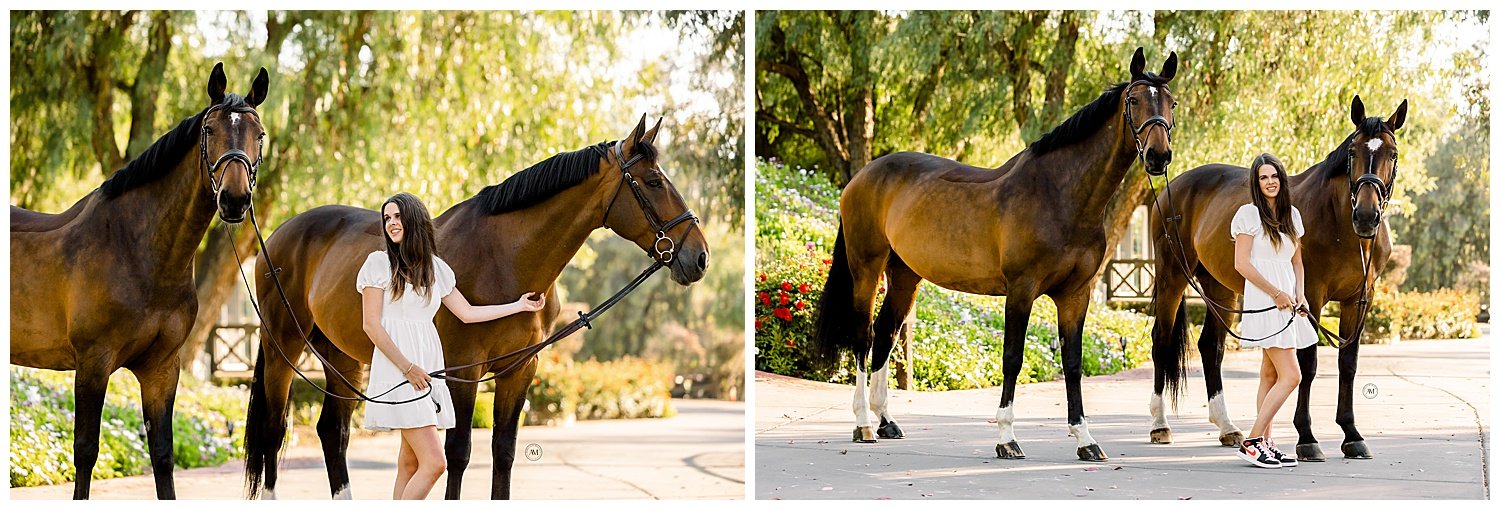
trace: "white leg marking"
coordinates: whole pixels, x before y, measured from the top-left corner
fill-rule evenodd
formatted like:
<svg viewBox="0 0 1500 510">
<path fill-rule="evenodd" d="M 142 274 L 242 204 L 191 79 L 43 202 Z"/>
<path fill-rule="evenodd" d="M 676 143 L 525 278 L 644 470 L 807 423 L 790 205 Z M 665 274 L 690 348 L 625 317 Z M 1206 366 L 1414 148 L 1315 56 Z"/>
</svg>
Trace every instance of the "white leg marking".
<svg viewBox="0 0 1500 510">
<path fill-rule="evenodd" d="M 1097 443 L 1089 433 L 1086 418 L 1077 425 L 1069 425 L 1070 434 L 1077 438 L 1077 444 L 1079 448 L 1091 445 L 1096 445 Z"/>
<path fill-rule="evenodd" d="M 1014 411 L 1013 407 L 999 407 L 996 414 L 996 421 L 999 427 L 1000 433 L 1000 443 L 1004 444 L 1015 440 L 1014 429 L 1013 425 L 1014 421 Z"/>
<path fill-rule="evenodd" d="M 349 489 L 347 484 L 338 489 L 333 496 L 333 500 L 352 500 L 352 493 Z"/>
<path fill-rule="evenodd" d="M 1210 422 L 1220 428 L 1221 435 L 1240 430 L 1232 422 L 1229 417 L 1223 394 L 1220 393 L 1213 396 L 1210 400 L 1209 404 Z"/>
<path fill-rule="evenodd" d="M 267 489 L 262 491 L 260 499 L 263 500 L 276 500 L 277 498 L 274 490 L 270 489 Z"/>
<path fill-rule="evenodd" d="M 865 427 L 871 425 L 869 413 L 869 401 L 867 397 L 868 391 L 868 377 L 867 373 L 861 370 L 856 371 L 855 391 L 852 405 L 855 416 L 856 427 Z"/>
<path fill-rule="evenodd" d="M 874 372 L 871 379 L 870 408 L 877 417 L 887 421 L 893 421 L 889 415 L 888 404 L 889 382 L 889 371 L 890 365 L 888 361 L 887 364 L 878 371 Z"/>
<path fill-rule="evenodd" d="M 1163 400 L 1161 394 L 1153 394 L 1150 404 L 1150 413 L 1152 417 L 1152 430 L 1170 428 L 1165 417 Z"/>
</svg>

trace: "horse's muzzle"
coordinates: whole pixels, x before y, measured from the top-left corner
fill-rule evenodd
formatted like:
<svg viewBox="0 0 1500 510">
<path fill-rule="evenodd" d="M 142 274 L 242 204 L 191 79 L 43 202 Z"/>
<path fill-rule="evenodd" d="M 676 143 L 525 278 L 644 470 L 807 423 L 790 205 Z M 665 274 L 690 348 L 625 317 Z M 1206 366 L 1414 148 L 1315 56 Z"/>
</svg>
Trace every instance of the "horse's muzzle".
<svg viewBox="0 0 1500 510">
<path fill-rule="evenodd" d="M 1172 150 L 1161 151 L 1151 148 L 1147 148 L 1145 152 L 1144 159 L 1145 170 L 1149 175 L 1156 176 L 1161 176 L 1167 174 L 1167 169 L 1172 160 Z"/>
<path fill-rule="evenodd" d="M 702 279 L 707 271 L 709 254 L 702 246 L 687 245 L 680 248 L 670 267 L 672 280 L 680 285 L 688 285 Z"/>
</svg>

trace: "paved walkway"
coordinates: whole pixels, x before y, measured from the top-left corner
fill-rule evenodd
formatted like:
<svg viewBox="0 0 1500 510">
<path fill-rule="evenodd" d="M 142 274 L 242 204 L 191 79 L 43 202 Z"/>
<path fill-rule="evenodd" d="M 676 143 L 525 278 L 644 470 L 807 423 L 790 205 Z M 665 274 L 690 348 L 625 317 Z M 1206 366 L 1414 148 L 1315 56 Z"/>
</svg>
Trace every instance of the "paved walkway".
<svg viewBox="0 0 1500 510">
<path fill-rule="evenodd" d="M 1193 371 L 1177 415 L 1168 414 L 1176 444 L 1149 444 L 1150 368 L 1085 379 L 1083 391 L 1091 432 L 1111 459 L 1101 464 L 1076 461 L 1076 444 L 1067 431 L 1064 386 L 1061 381 L 1023 385 L 1016 392 L 1016 435 L 1029 458 L 1022 460 L 999 460 L 993 451 L 999 434 L 993 419 L 1000 395 L 999 388 L 948 392 L 891 392 L 891 409 L 908 438 L 869 444 L 852 444 L 851 388 L 757 373 L 755 392 L 755 499 L 1169 499 L 1318 498 L 1339 499 L 1486 498 L 1490 407 L 1490 342 L 1485 340 L 1408 341 L 1392 346 L 1362 345 L 1356 386 L 1374 385 L 1374 398 L 1356 395 L 1355 412 L 1361 431 L 1375 456 L 1370 460 L 1347 460 L 1338 452 L 1342 434 L 1333 420 L 1337 390 L 1336 348 L 1321 348 L 1312 408 L 1315 432 L 1330 461 L 1277 470 L 1254 469 L 1217 442 L 1217 428 L 1208 423 L 1201 372 Z M 1259 352 L 1229 352 L 1224 370 L 1230 415 L 1243 431 L 1252 425 Z M 1295 441 L 1290 403 L 1274 422 L 1281 445 L 1290 447 Z"/>
<path fill-rule="evenodd" d="M 675 399 L 678 415 L 670 419 L 586 421 L 567 427 L 523 427 L 519 433 L 517 458 L 513 473 L 512 496 L 517 499 L 743 499 L 745 495 L 745 403 Z M 398 434 L 383 433 L 352 439 L 349 460 L 354 499 L 388 499 L 395 475 L 393 457 L 399 444 Z M 306 437 L 285 453 L 277 494 L 280 499 L 330 499 L 323 457 L 315 436 Z M 179 499 L 234 499 L 243 497 L 243 463 L 236 461 L 222 466 L 178 471 L 175 480 Z M 490 430 L 475 430 L 472 459 L 464 478 L 463 499 L 488 499 L 491 485 Z M 154 499 L 154 486 L 150 475 L 95 481 L 92 488 L 93 499 Z M 11 499 L 70 499 L 73 487 L 72 483 L 52 486 L 10 489 Z M 530 443 L 540 446 L 543 453 L 538 461 L 528 461 L 523 448 Z M 441 479 L 428 499 L 441 499 L 446 481 Z"/>
</svg>

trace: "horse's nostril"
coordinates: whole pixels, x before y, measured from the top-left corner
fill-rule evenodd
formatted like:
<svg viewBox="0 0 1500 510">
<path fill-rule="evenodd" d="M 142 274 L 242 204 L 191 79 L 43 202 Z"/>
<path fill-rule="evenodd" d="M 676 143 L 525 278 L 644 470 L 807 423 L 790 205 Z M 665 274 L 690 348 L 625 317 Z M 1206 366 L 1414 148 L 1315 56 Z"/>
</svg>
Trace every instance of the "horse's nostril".
<svg viewBox="0 0 1500 510">
<path fill-rule="evenodd" d="M 702 270 L 706 269 L 707 265 L 707 253 L 700 253 L 698 260 L 698 269 Z"/>
</svg>

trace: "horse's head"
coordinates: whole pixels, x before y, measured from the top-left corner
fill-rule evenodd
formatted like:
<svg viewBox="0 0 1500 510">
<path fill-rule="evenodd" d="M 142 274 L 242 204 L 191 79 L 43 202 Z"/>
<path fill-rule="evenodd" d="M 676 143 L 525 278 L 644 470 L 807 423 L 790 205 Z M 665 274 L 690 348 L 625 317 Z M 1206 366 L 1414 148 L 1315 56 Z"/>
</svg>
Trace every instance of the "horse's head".
<svg viewBox="0 0 1500 510">
<path fill-rule="evenodd" d="M 246 96 L 225 93 L 226 79 L 221 62 L 214 67 L 207 88 L 211 102 L 209 108 L 202 114 L 199 144 L 199 155 L 205 176 L 206 186 L 213 195 L 221 219 L 229 224 L 243 221 L 250 206 L 258 167 L 262 161 L 265 130 L 256 108 L 266 99 L 269 79 L 265 68 L 261 68 Z"/>
<path fill-rule="evenodd" d="M 647 131 L 644 115 L 630 134 L 610 146 L 603 170 L 620 173 L 621 181 L 605 212 L 604 225 L 623 237 L 634 242 L 654 258 L 671 269 L 672 279 L 683 286 L 702 279 L 708 264 L 709 250 L 696 216 L 686 205 L 682 197 L 659 164 L 657 151 L 652 144 L 659 130 L 661 119 Z"/>
<path fill-rule="evenodd" d="M 1356 129 L 1349 139 L 1347 146 L 1347 165 L 1353 229 L 1357 235 L 1363 238 L 1371 238 L 1375 236 L 1385 208 L 1392 194 L 1398 167 L 1398 149 L 1394 132 L 1403 126 L 1407 110 L 1407 101 L 1403 100 L 1392 115 L 1386 119 L 1365 116 L 1365 107 L 1357 94 L 1352 101 L 1350 115 Z"/>
<path fill-rule="evenodd" d="M 1172 159 L 1171 132 L 1175 124 L 1174 109 L 1177 103 L 1168 87 L 1169 82 L 1175 77 L 1178 59 L 1173 51 L 1164 63 L 1160 73 L 1152 73 L 1145 71 L 1146 60 L 1142 48 L 1138 48 L 1134 54 L 1130 68 L 1131 80 L 1122 91 L 1121 114 L 1125 122 L 1125 127 L 1131 131 L 1138 156 L 1142 159 L 1149 175 L 1164 176 Z"/>
</svg>

